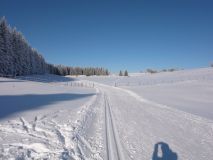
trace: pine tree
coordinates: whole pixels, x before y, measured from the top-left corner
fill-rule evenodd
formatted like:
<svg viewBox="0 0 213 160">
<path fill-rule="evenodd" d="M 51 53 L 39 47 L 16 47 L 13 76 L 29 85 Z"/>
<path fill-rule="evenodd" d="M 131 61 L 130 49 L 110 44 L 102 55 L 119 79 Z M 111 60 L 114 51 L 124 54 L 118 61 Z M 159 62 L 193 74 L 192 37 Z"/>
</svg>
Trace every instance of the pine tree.
<svg viewBox="0 0 213 160">
<path fill-rule="evenodd" d="M 123 74 L 121 70 L 120 69 L 119 76 L 123 76 Z"/>
<path fill-rule="evenodd" d="M 107 68 L 106 71 L 106 75 L 109 75 L 109 72 Z"/>
<path fill-rule="evenodd" d="M 0 74 L 5 75 L 12 75 L 13 73 L 13 65 L 12 60 L 13 56 L 11 44 L 11 38 L 10 29 L 7 24 L 6 19 L 3 17 L 0 21 Z"/>
<path fill-rule="evenodd" d="M 20 69 L 20 65 L 21 61 L 19 61 L 19 57 L 17 53 L 18 48 L 18 44 L 17 33 L 16 29 L 14 28 L 11 33 L 12 45 L 12 51 L 14 55 L 13 61 L 14 67 L 14 76 L 18 75 L 18 73 Z"/>
<path fill-rule="evenodd" d="M 128 76 L 128 72 L 129 71 L 125 70 L 124 76 Z"/>
<path fill-rule="evenodd" d="M 126 71 L 125 69 L 124 76 L 129 76 L 127 69 Z"/>
</svg>

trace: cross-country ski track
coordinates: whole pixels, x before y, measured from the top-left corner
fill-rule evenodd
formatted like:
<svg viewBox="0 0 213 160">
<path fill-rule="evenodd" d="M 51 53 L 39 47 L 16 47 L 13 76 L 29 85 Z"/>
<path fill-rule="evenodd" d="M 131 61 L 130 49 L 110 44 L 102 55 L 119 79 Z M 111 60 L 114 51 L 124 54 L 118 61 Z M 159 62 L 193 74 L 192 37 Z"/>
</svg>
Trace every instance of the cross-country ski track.
<svg viewBox="0 0 213 160">
<path fill-rule="evenodd" d="M 122 147 L 119 140 L 119 137 L 116 131 L 116 128 L 115 128 L 112 114 L 110 105 L 108 100 L 106 96 L 107 95 L 104 95 L 105 107 L 105 119 L 106 137 L 106 143 L 107 159 L 110 160 L 123 160 L 125 159 L 123 154 L 122 151 Z M 126 158 L 127 160 L 127 157 Z"/>
</svg>

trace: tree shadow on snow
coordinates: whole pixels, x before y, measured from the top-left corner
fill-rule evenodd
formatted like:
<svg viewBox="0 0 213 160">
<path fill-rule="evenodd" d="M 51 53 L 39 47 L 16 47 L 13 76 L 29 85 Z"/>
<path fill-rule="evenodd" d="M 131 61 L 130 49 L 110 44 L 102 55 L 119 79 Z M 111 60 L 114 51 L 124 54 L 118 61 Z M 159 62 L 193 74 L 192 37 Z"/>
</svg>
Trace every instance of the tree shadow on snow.
<svg viewBox="0 0 213 160">
<path fill-rule="evenodd" d="M 46 105 L 53 104 L 62 101 L 66 101 L 78 99 L 88 97 L 93 95 L 95 94 L 29 94 L 25 95 L 6 95 L 0 96 L 0 119 L 4 118 L 12 114 L 23 111 L 28 110 L 37 109 L 42 107 Z"/>
<path fill-rule="evenodd" d="M 14 82 L 12 83 L 17 82 L 25 82 L 21 80 L 0 80 L 0 83 L 7 83 Z"/>
<path fill-rule="evenodd" d="M 34 74 L 36 75 L 17 76 L 15 79 L 24 80 L 38 82 L 48 83 L 53 82 L 65 82 L 76 81 L 76 78 L 62 76 L 50 74 L 38 75 Z"/>
<path fill-rule="evenodd" d="M 168 144 L 163 142 L 158 142 L 160 143 L 156 143 L 154 147 L 154 151 L 152 156 L 152 160 L 177 160 L 178 158 L 178 157 L 177 153 L 173 152 L 170 148 Z"/>
</svg>

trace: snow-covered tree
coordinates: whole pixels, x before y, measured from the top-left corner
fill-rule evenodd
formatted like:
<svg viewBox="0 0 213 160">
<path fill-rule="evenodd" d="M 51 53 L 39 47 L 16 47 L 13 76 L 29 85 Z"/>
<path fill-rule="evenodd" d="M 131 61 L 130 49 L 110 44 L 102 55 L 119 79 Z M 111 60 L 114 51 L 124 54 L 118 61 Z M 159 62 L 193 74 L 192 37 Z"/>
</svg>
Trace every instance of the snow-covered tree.
<svg viewBox="0 0 213 160">
<path fill-rule="evenodd" d="M 5 75 L 12 75 L 13 73 L 14 67 L 12 62 L 13 54 L 11 44 L 11 37 L 10 28 L 7 24 L 6 19 L 3 17 L 0 21 L 0 74 Z"/>
</svg>

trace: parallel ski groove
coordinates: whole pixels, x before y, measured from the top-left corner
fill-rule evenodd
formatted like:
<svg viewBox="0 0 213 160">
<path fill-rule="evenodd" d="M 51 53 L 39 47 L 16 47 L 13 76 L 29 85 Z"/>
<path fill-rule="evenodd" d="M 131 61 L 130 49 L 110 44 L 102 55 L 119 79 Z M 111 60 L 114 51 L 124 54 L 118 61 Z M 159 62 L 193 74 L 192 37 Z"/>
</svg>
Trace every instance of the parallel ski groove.
<svg viewBox="0 0 213 160">
<path fill-rule="evenodd" d="M 104 98 L 105 110 L 105 124 L 106 128 L 105 126 L 106 130 L 106 133 L 105 131 L 106 135 L 106 149 L 107 155 L 106 153 L 107 159 L 107 160 L 111 160 L 109 158 L 109 153 L 110 155 L 109 150 L 109 143 L 108 130 L 107 116 L 107 112 L 106 99 L 104 94 Z"/>
<path fill-rule="evenodd" d="M 120 150 L 119 146 L 118 145 L 118 138 L 117 140 L 116 135 L 112 115 L 111 110 L 111 106 L 110 108 L 109 102 L 106 96 L 107 95 L 104 95 L 105 107 L 105 117 L 106 133 L 106 143 L 107 159 L 110 160 L 123 160 Z"/>
</svg>

